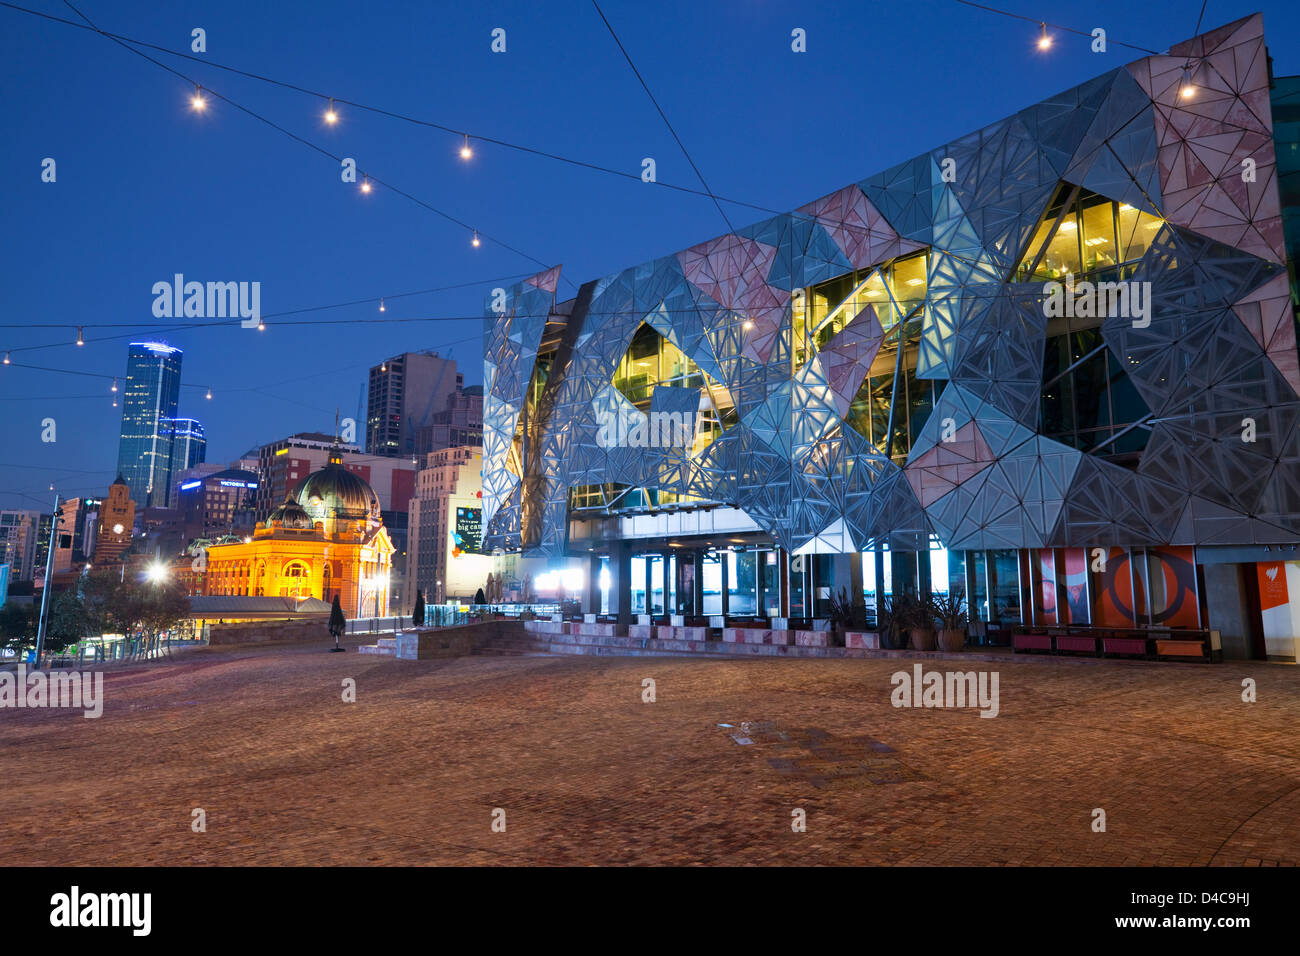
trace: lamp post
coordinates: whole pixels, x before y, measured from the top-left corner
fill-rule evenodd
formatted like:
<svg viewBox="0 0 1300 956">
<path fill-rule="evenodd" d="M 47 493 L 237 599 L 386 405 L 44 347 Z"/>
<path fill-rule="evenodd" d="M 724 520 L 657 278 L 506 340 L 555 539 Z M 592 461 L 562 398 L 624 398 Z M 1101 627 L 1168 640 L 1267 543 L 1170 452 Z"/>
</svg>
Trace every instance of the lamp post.
<svg viewBox="0 0 1300 956">
<path fill-rule="evenodd" d="M 60 514 L 59 495 L 55 495 L 50 539 L 47 555 L 46 570 L 37 629 L 37 636 L 34 665 L 39 669 L 41 665 L 41 659 L 46 631 L 46 625 L 53 582 L 53 569 Z"/>
</svg>

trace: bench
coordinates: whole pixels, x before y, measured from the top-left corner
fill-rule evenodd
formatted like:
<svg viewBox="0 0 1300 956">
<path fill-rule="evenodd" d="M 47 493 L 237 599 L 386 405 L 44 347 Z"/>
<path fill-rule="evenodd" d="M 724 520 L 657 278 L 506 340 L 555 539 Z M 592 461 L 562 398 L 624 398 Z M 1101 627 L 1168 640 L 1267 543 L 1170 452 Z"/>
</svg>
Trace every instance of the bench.
<svg viewBox="0 0 1300 956">
<path fill-rule="evenodd" d="M 1013 650 L 1017 653 L 1024 651 L 1045 651 L 1049 653 L 1053 652 L 1053 639 L 1049 634 L 1017 633 L 1012 636 Z"/>
<path fill-rule="evenodd" d="M 1058 652 L 1086 654 L 1095 656 L 1097 652 L 1097 636 L 1089 634 L 1061 634 L 1054 637 L 1055 647 Z"/>
</svg>

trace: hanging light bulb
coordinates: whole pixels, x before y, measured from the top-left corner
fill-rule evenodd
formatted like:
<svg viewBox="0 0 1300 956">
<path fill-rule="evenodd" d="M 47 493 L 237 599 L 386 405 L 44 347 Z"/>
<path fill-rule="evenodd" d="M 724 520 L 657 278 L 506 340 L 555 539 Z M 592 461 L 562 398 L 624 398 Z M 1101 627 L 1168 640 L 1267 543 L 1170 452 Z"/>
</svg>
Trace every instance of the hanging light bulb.
<svg viewBox="0 0 1300 956">
<path fill-rule="evenodd" d="M 117 383 L 117 379 L 115 376 L 111 387 L 111 392 L 117 392 L 118 388 Z"/>
<path fill-rule="evenodd" d="M 1036 44 L 1040 50 L 1048 50 L 1052 45 L 1052 37 L 1048 34 L 1046 22 L 1042 22 L 1040 36 Z"/>
<path fill-rule="evenodd" d="M 76 346 L 84 346 L 84 341 L 82 333 L 82 327 L 78 325 L 77 330 L 77 335 Z"/>
<path fill-rule="evenodd" d="M 191 99 L 190 103 L 193 110 L 197 112 L 203 112 L 206 108 L 206 101 L 202 94 L 201 86 L 196 83 L 195 92 Z"/>
<path fill-rule="evenodd" d="M 210 387 L 209 387 L 206 392 L 206 399 L 211 400 L 213 396 Z"/>
<path fill-rule="evenodd" d="M 338 120 L 338 116 L 334 108 L 334 102 L 331 97 L 327 110 L 324 115 L 324 119 L 328 124 L 332 125 L 336 124 Z"/>
<path fill-rule="evenodd" d="M 1179 96 L 1183 99 L 1191 99 L 1196 94 L 1196 87 L 1192 80 L 1191 73 L 1186 66 L 1182 71 L 1179 88 Z"/>
<path fill-rule="evenodd" d="M 6 350 L 3 362 L 4 365 L 8 365 L 11 364 L 10 353 Z"/>
<path fill-rule="evenodd" d="M 470 146 L 468 134 L 465 134 L 464 141 L 460 151 L 460 157 L 464 160 L 468 160 L 472 157 L 473 152 Z"/>
<path fill-rule="evenodd" d="M 386 361 L 382 361 L 380 369 L 381 373 L 386 373 L 387 370 L 386 365 Z"/>
<path fill-rule="evenodd" d="M 117 406 L 116 396 L 113 396 L 112 403 L 112 407 L 116 408 Z"/>
<path fill-rule="evenodd" d="M 361 186 L 361 191 L 368 194 L 371 190 L 371 185 L 368 176 L 364 176 Z"/>
<path fill-rule="evenodd" d="M 385 312 L 386 310 L 383 297 L 381 297 L 379 307 L 379 312 Z"/>
<path fill-rule="evenodd" d="M 481 244 L 477 231 L 475 229 L 472 241 L 472 247 L 478 248 Z"/>
<path fill-rule="evenodd" d="M 259 318 L 259 322 L 257 327 L 258 331 L 265 331 L 266 326 L 263 320 Z"/>
</svg>

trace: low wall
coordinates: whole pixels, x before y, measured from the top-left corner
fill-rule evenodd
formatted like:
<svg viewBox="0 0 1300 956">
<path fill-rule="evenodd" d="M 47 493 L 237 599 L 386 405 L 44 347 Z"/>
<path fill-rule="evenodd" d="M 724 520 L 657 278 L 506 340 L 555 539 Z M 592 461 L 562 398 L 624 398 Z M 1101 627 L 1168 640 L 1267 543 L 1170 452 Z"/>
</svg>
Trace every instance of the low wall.
<svg viewBox="0 0 1300 956">
<path fill-rule="evenodd" d="M 210 625 L 209 642 L 211 646 L 265 643 L 316 641 L 331 642 L 327 620 L 309 620 L 305 621 L 283 621 L 249 622 Z"/>
<path fill-rule="evenodd" d="M 523 637 L 525 632 L 522 622 L 507 620 L 494 620 L 480 623 L 440 628 L 426 628 L 404 631 L 398 634 L 396 640 L 396 658 L 403 660 L 422 660 L 466 656 L 473 653 L 475 649 L 498 637 Z"/>
</svg>

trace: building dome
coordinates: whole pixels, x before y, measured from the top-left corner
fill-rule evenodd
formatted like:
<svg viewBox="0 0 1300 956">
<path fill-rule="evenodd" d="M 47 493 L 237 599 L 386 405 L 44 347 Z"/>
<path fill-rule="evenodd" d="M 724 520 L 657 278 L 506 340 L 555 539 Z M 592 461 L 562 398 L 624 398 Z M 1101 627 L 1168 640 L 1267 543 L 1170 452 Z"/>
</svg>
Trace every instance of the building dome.
<svg viewBox="0 0 1300 956">
<path fill-rule="evenodd" d="M 380 503 L 377 495 L 365 480 L 343 467 L 340 459 L 334 454 L 326 467 L 308 475 L 299 486 L 296 494 L 297 502 L 314 521 L 327 522 L 331 519 L 373 521 L 380 520 Z"/>
<path fill-rule="evenodd" d="M 279 521 L 285 530 L 314 530 L 314 522 L 311 515 L 296 501 L 292 497 L 288 497 L 285 502 L 273 511 L 266 520 L 265 527 L 270 529 L 275 521 Z"/>
</svg>

